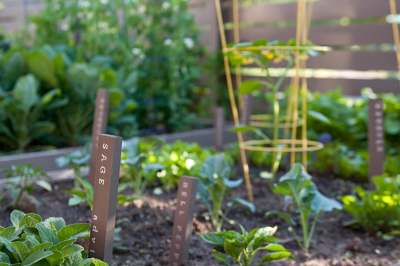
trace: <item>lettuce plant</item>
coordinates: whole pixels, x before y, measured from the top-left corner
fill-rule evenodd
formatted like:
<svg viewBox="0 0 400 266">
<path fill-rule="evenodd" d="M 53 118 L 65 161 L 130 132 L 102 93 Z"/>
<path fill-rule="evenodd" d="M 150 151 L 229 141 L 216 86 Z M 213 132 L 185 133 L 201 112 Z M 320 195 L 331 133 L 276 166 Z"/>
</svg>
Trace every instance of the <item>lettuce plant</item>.
<svg viewBox="0 0 400 266">
<path fill-rule="evenodd" d="M 82 246 L 74 244 L 78 238 L 89 237 L 89 224 L 78 224 L 66 225 L 64 218 L 49 218 L 43 221 L 39 215 L 32 213 L 26 214 L 20 211 L 15 210 L 11 213 L 11 217 L 12 226 L 7 228 L 0 227 L 0 266 L 68 266 L 72 265 L 81 266 L 104 266 L 108 264 L 96 259 L 89 259 L 87 254 Z"/>
<path fill-rule="evenodd" d="M 285 196 L 290 196 L 293 200 L 290 205 L 292 205 L 297 208 L 301 218 L 300 223 L 303 230 L 303 239 L 301 240 L 293 228 L 296 224 L 292 218 L 289 212 L 285 212 L 271 211 L 266 213 L 265 217 L 272 215 L 277 215 L 288 223 L 289 229 L 293 234 L 297 242 L 303 251 L 309 254 L 309 248 L 316 225 L 318 216 L 322 212 L 334 211 L 334 209 L 341 210 L 342 208 L 341 204 L 334 200 L 326 197 L 319 192 L 315 184 L 311 180 L 312 177 L 306 172 L 301 164 L 297 163 L 292 166 L 290 171 L 280 178 L 279 182 L 275 186 L 274 193 L 278 193 Z M 310 217 L 313 213 L 314 219 L 311 225 L 309 222 Z"/>
<path fill-rule="evenodd" d="M 238 187 L 243 181 L 243 179 L 235 180 L 229 180 L 230 174 L 230 167 L 223 153 L 218 155 L 212 155 L 205 160 L 202 171 L 200 175 L 198 187 L 198 193 L 201 197 L 201 202 L 205 203 L 208 210 L 208 214 L 211 219 L 212 224 L 217 232 L 221 231 L 222 225 L 232 207 L 239 205 L 243 205 L 249 208 L 251 212 L 255 212 L 255 208 L 254 204 L 240 198 L 235 198 L 226 204 L 228 207 L 223 213 L 222 209 L 225 194 L 232 188 Z"/>
<path fill-rule="evenodd" d="M 355 189 L 357 196 L 350 195 L 341 197 L 344 204 L 343 209 L 353 216 L 355 219 L 348 224 L 354 225 L 357 224 L 362 226 L 366 231 L 380 235 L 383 239 L 390 240 L 396 235 L 400 233 L 400 174 L 396 177 L 390 177 L 386 175 L 373 177 L 373 181 L 376 188 L 372 191 L 366 191 L 360 187 L 356 187 Z"/>
<path fill-rule="evenodd" d="M 11 169 L 4 169 L 0 170 L 0 172 L 6 173 L 6 179 L 0 180 L 0 185 L 5 185 L 6 190 L 10 190 L 12 199 L 11 205 L 14 209 L 18 207 L 21 198 L 24 192 L 32 193 L 34 185 L 37 185 L 49 191 L 52 191 L 52 186 L 45 180 L 41 177 L 50 178 L 46 173 L 40 172 L 41 167 L 33 168 L 32 169 L 31 164 L 22 164 L 17 166 L 11 166 Z"/>
<path fill-rule="evenodd" d="M 232 257 L 240 266 L 261 265 L 269 262 L 286 258 L 294 259 L 288 251 L 281 245 L 276 243 L 280 240 L 272 236 L 276 232 L 277 227 L 271 228 L 273 227 L 256 228 L 249 232 L 242 226 L 240 225 L 242 233 L 239 233 L 235 231 L 225 231 L 206 234 L 200 234 L 203 240 L 209 243 L 223 248 L 226 254 L 225 254 L 214 249 L 212 256 L 216 259 L 223 262 L 228 265 L 231 265 L 229 261 L 228 256 Z M 272 251 L 262 257 L 259 263 L 252 263 L 257 252 L 262 250 Z M 265 243 L 269 243 L 265 247 Z"/>
</svg>

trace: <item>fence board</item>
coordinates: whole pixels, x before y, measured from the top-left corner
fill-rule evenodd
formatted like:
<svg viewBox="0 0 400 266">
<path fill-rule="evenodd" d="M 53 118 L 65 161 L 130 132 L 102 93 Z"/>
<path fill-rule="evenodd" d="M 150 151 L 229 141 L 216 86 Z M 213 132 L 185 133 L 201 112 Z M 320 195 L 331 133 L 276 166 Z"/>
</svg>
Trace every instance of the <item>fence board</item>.
<svg viewBox="0 0 400 266">
<path fill-rule="evenodd" d="M 390 12 L 389 1 L 369 0 L 328 0 L 322 1 L 314 2 L 312 20 L 320 20 L 335 19 L 345 17 L 353 19 L 356 18 L 363 18 L 382 17 L 387 16 Z M 267 22 L 292 21 L 296 20 L 297 14 L 297 3 L 287 3 L 285 4 L 256 4 L 249 6 L 242 6 L 239 12 L 240 22 Z M 224 9 L 225 18 L 225 22 L 232 22 L 232 7 Z M 396 4 L 400 5 L 400 0 L 396 0 Z"/>
<path fill-rule="evenodd" d="M 370 44 L 393 43 L 393 33 L 391 24 L 362 24 L 358 25 L 352 25 L 344 27 L 342 26 L 316 26 L 311 28 L 310 33 L 310 40 L 314 43 L 320 45 L 345 45 L 366 44 Z M 289 28 L 255 28 L 243 29 L 240 31 L 241 41 L 251 41 L 263 38 L 270 40 L 279 40 L 286 41 L 295 37 L 296 29 L 294 26 Z M 228 42 L 233 42 L 233 31 L 229 30 L 227 33 Z"/>
</svg>

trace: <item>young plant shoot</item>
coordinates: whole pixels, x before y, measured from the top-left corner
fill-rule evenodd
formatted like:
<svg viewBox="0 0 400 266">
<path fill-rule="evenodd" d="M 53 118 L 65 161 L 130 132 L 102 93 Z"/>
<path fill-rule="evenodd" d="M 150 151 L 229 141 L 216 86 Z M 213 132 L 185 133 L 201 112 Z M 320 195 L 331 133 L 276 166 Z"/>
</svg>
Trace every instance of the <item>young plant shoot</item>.
<svg viewBox="0 0 400 266">
<path fill-rule="evenodd" d="M 240 225 L 242 233 L 241 234 L 235 231 L 225 231 L 206 234 L 200 234 L 203 240 L 209 243 L 224 248 L 225 254 L 214 249 L 212 256 L 216 259 L 223 262 L 227 265 L 231 265 L 229 261 L 228 256 L 232 257 L 237 262 L 239 266 L 263 265 L 271 261 L 274 261 L 286 258 L 294 259 L 291 254 L 282 245 L 275 243 L 280 240 L 272 236 L 276 232 L 277 227 L 271 228 L 273 227 L 255 228 L 249 234 L 244 227 Z M 265 251 L 273 251 L 261 257 L 261 261 L 252 263 L 258 251 Z M 265 247 L 264 244 L 268 244 Z"/>
<path fill-rule="evenodd" d="M 291 231 L 302 250 L 308 253 L 313 234 L 316 226 L 318 215 L 322 212 L 334 211 L 334 209 L 341 210 L 342 208 L 341 204 L 334 200 L 326 197 L 319 192 L 315 184 L 311 180 L 312 177 L 306 172 L 301 164 L 297 163 L 292 166 L 290 171 L 280 178 L 279 182 L 275 186 L 274 193 L 278 193 L 285 196 L 289 196 L 293 199 L 293 203 L 289 204 L 295 206 L 300 214 L 300 223 L 303 230 L 303 239 L 301 240 L 292 226 L 296 225 L 289 212 L 284 212 L 272 211 L 265 213 L 265 217 L 273 215 L 277 215 L 288 223 L 290 232 Z M 310 222 L 310 217 L 313 213 L 314 219 L 311 225 Z"/>
<path fill-rule="evenodd" d="M 254 204 L 240 198 L 235 198 L 226 204 L 228 207 L 223 213 L 222 208 L 224 201 L 224 195 L 231 189 L 239 186 L 243 181 L 243 179 L 235 180 L 229 180 L 230 174 L 230 167 L 223 154 L 213 155 L 205 160 L 198 184 L 198 193 L 201 197 L 201 202 L 205 203 L 208 210 L 208 214 L 211 219 L 212 224 L 217 232 L 221 231 L 224 220 L 226 220 L 229 212 L 234 206 L 243 205 L 249 208 L 251 212 L 255 213 L 255 208 Z"/>
<path fill-rule="evenodd" d="M 16 209 L 19 207 L 24 193 L 29 193 L 30 195 L 33 191 L 33 186 L 37 185 L 49 191 L 52 191 L 52 186 L 42 177 L 50 179 L 50 178 L 46 173 L 40 172 L 41 167 L 33 168 L 32 169 L 31 164 L 23 164 L 16 166 L 11 166 L 11 169 L 4 169 L 0 170 L 0 173 L 6 173 L 6 179 L 0 180 L 0 185 L 5 185 L 5 189 L 11 192 L 12 201 L 10 204 L 12 208 Z M 33 201 L 32 203 L 36 204 L 39 202 Z"/>
<path fill-rule="evenodd" d="M 2 247 L 0 253 L 0 266 L 7 266 L 16 265 L 31 266 L 45 265 L 48 266 L 69 266 L 73 265 L 80 266 L 107 266 L 108 264 L 96 259 L 88 259 L 88 255 L 80 245 L 74 244 L 78 238 L 84 238 L 89 237 L 89 224 L 78 224 L 66 225 L 64 219 L 52 217 L 43 221 L 39 215 L 32 213 L 26 214 L 15 209 L 11 214 L 10 218 L 13 226 L 6 228 L 0 227 L 0 247 Z"/>
</svg>

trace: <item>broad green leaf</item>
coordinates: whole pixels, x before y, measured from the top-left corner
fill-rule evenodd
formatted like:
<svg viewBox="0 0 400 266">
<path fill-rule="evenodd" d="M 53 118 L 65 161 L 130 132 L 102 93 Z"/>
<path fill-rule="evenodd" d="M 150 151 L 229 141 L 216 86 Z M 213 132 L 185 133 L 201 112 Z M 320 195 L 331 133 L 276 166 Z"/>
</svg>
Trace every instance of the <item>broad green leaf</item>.
<svg viewBox="0 0 400 266">
<path fill-rule="evenodd" d="M 225 159 L 224 154 L 220 154 L 218 155 L 214 155 L 210 156 L 205 160 L 201 174 L 202 176 L 206 176 L 210 180 L 219 178 L 220 177 L 228 179 L 230 174 L 230 167 L 228 163 Z"/>
<path fill-rule="evenodd" d="M 53 253 L 50 251 L 38 251 L 32 254 L 28 257 L 26 259 L 22 264 L 21 266 L 27 266 L 31 265 L 35 263 L 52 255 Z"/>
<path fill-rule="evenodd" d="M 69 199 L 68 204 L 69 206 L 73 206 L 77 205 L 81 203 L 85 203 L 86 201 L 86 199 L 84 198 L 82 198 L 78 196 L 74 195 L 73 197 Z"/>
<path fill-rule="evenodd" d="M 270 244 L 263 248 L 264 249 L 276 252 L 287 252 L 287 249 L 283 247 L 283 246 L 279 244 L 273 243 L 274 244 Z"/>
<path fill-rule="evenodd" d="M 41 217 L 39 215 L 32 213 L 27 213 L 21 220 L 19 226 L 20 227 L 24 226 L 29 227 L 33 227 L 40 222 L 41 222 Z"/>
<path fill-rule="evenodd" d="M 84 250 L 82 246 L 73 244 L 75 245 L 71 245 L 67 246 L 61 250 L 61 252 L 63 255 L 63 257 L 67 257 L 75 255 L 77 253 L 79 253 Z"/>
<path fill-rule="evenodd" d="M 311 206 L 314 212 L 317 213 L 321 212 L 322 211 L 327 212 L 335 210 L 333 209 L 342 210 L 342 205 L 338 202 L 335 200 L 328 198 L 322 194 L 318 191 L 315 191 L 315 195 L 312 201 L 312 205 Z"/>
<path fill-rule="evenodd" d="M 26 214 L 18 210 L 13 210 L 10 217 L 12 223 L 14 227 L 19 228 L 19 225 L 21 220 L 25 215 Z"/>
<path fill-rule="evenodd" d="M 74 225 L 69 225 L 62 228 L 58 233 L 57 238 L 61 241 L 67 240 L 71 237 L 78 234 L 83 232 L 88 231 L 88 230 L 90 226 L 89 224 L 72 224 Z"/>
<path fill-rule="evenodd" d="M 20 242 L 12 242 L 11 244 L 15 249 L 18 255 L 22 262 L 24 262 L 28 255 L 29 248 L 28 250 L 28 248 L 24 243 Z"/>
<path fill-rule="evenodd" d="M 29 249 L 28 256 L 38 251 L 45 250 L 47 248 L 52 246 L 53 244 L 49 242 L 45 242 L 47 243 L 40 244 L 33 247 Z"/>
<path fill-rule="evenodd" d="M 124 99 L 125 98 L 125 94 L 124 91 L 118 88 L 111 88 L 113 89 L 109 89 L 110 93 L 110 104 L 109 102 L 110 108 L 112 108 L 119 107 Z"/>
<path fill-rule="evenodd" d="M 52 191 L 52 187 L 51 184 L 44 180 L 39 180 L 35 182 L 35 184 L 40 186 L 48 191 Z"/>
<path fill-rule="evenodd" d="M 78 266 L 83 262 L 82 253 L 80 252 L 76 252 L 76 253 L 65 258 L 65 259 L 62 266 Z"/>
<path fill-rule="evenodd" d="M 238 260 L 240 255 L 244 251 L 245 247 L 245 243 L 241 243 L 237 241 L 233 240 L 225 239 L 224 245 L 224 249 L 227 254 L 232 257 L 236 260 Z"/>
<path fill-rule="evenodd" d="M 0 252 L 0 263 L 4 263 L 11 264 L 10 258 L 9 257 L 6 253 L 2 252 Z"/>
<path fill-rule="evenodd" d="M 214 250 L 213 251 L 212 257 L 213 257 L 218 260 L 224 262 L 225 264 L 230 266 L 231 264 L 230 265 L 228 257 L 224 254 L 218 251 Z"/>
<path fill-rule="evenodd" d="M 255 205 L 252 203 L 240 198 L 234 198 L 232 201 L 227 203 L 227 206 L 230 207 L 238 206 L 240 205 L 248 207 L 253 214 L 256 210 Z"/>
<path fill-rule="evenodd" d="M 263 263 L 271 261 L 278 260 L 286 258 L 290 258 L 291 257 L 291 253 L 289 252 L 272 252 L 274 253 L 270 253 L 264 256 L 263 255 L 262 261 Z"/>
<path fill-rule="evenodd" d="M 237 187 L 243 183 L 243 179 L 234 180 L 230 180 L 225 178 L 224 177 L 223 182 L 228 188 L 233 188 Z"/>
<path fill-rule="evenodd" d="M 47 257 L 46 260 L 48 261 L 51 266 L 59 265 L 64 261 L 63 254 L 59 251 L 57 250 L 53 250 L 51 251 L 53 254 Z"/>
<path fill-rule="evenodd" d="M 41 105 L 44 106 L 50 103 L 55 97 L 60 96 L 61 96 L 62 92 L 60 89 L 54 89 L 48 92 L 42 97 L 41 101 Z"/>
<path fill-rule="evenodd" d="M 7 263 L 0 262 L 0 266 L 11 266 L 11 264 Z M 13 266 L 17 265 L 19 264 L 13 264 Z"/>
<path fill-rule="evenodd" d="M 97 259 L 96 259 L 92 261 L 92 264 L 96 266 L 108 266 L 108 264 L 101 261 Z"/>
<path fill-rule="evenodd" d="M 26 112 L 27 111 L 29 110 L 37 103 L 38 99 L 38 93 L 37 95 L 38 84 L 33 75 L 29 74 L 30 75 L 23 76 L 19 78 L 12 92 L 13 93 L 13 97 L 19 102 Z"/>
<path fill-rule="evenodd" d="M 49 223 L 52 223 L 56 229 L 58 233 L 62 228 L 66 226 L 66 224 L 63 218 L 49 217 L 51 218 L 49 218 L 44 221 L 45 225 Z"/>
<path fill-rule="evenodd" d="M 69 239 L 71 240 L 66 240 L 59 243 L 58 244 L 51 247 L 50 250 L 56 250 L 60 251 L 61 250 L 67 246 L 68 246 L 72 244 L 77 240 L 74 239 Z"/>
<path fill-rule="evenodd" d="M 51 229 L 46 227 L 41 224 L 37 224 L 37 228 L 39 232 L 40 237 L 42 241 L 42 243 L 49 242 L 53 243 L 53 245 L 57 244 L 60 242 L 54 234 L 52 230 Z"/>
<path fill-rule="evenodd" d="M 208 243 L 211 244 L 223 247 L 225 241 L 223 237 L 216 236 L 215 233 L 211 233 L 207 234 L 200 234 L 201 238 Z"/>
<path fill-rule="evenodd" d="M 16 229 L 15 227 L 9 227 L 7 228 L 3 231 L 0 234 L 1 237 L 8 238 L 12 236 L 13 236 L 14 233 Z"/>
<path fill-rule="evenodd" d="M 44 81 L 46 82 L 54 88 L 56 88 L 59 86 L 57 76 L 56 78 L 54 66 L 53 64 L 46 55 L 41 52 L 37 51 L 35 52 L 34 52 L 28 56 L 28 66 L 32 73 L 34 73 L 39 79 Z"/>
<path fill-rule="evenodd" d="M 310 116 L 319 121 L 329 124 L 331 123 L 330 119 L 321 113 L 311 110 L 309 110 L 308 109 L 307 114 Z"/>
<path fill-rule="evenodd" d="M 261 89 L 264 85 L 263 83 L 258 80 L 247 80 L 243 82 L 239 88 L 239 92 L 242 94 L 248 94 L 254 91 Z"/>
</svg>

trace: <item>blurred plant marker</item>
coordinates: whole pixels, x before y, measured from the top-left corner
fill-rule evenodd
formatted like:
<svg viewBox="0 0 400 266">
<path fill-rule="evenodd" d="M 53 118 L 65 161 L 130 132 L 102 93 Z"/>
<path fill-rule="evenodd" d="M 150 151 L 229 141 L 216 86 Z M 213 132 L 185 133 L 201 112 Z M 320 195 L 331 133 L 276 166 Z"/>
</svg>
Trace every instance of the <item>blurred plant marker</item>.
<svg viewBox="0 0 400 266">
<path fill-rule="evenodd" d="M 374 189 L 373 176 L 381 176 L 385 172 L 384 161 L 385 157 L 384 150 L 384 132 L 383 123 L 384 119 L 383 114 L 383 103 L 382 99 L 370 99 L 368 106 L 369 110 L 368 112 L 369 116 L 368 127 L 368 137 L 369 161 L 369 180 L 370 190 Z"/>
</svg>

